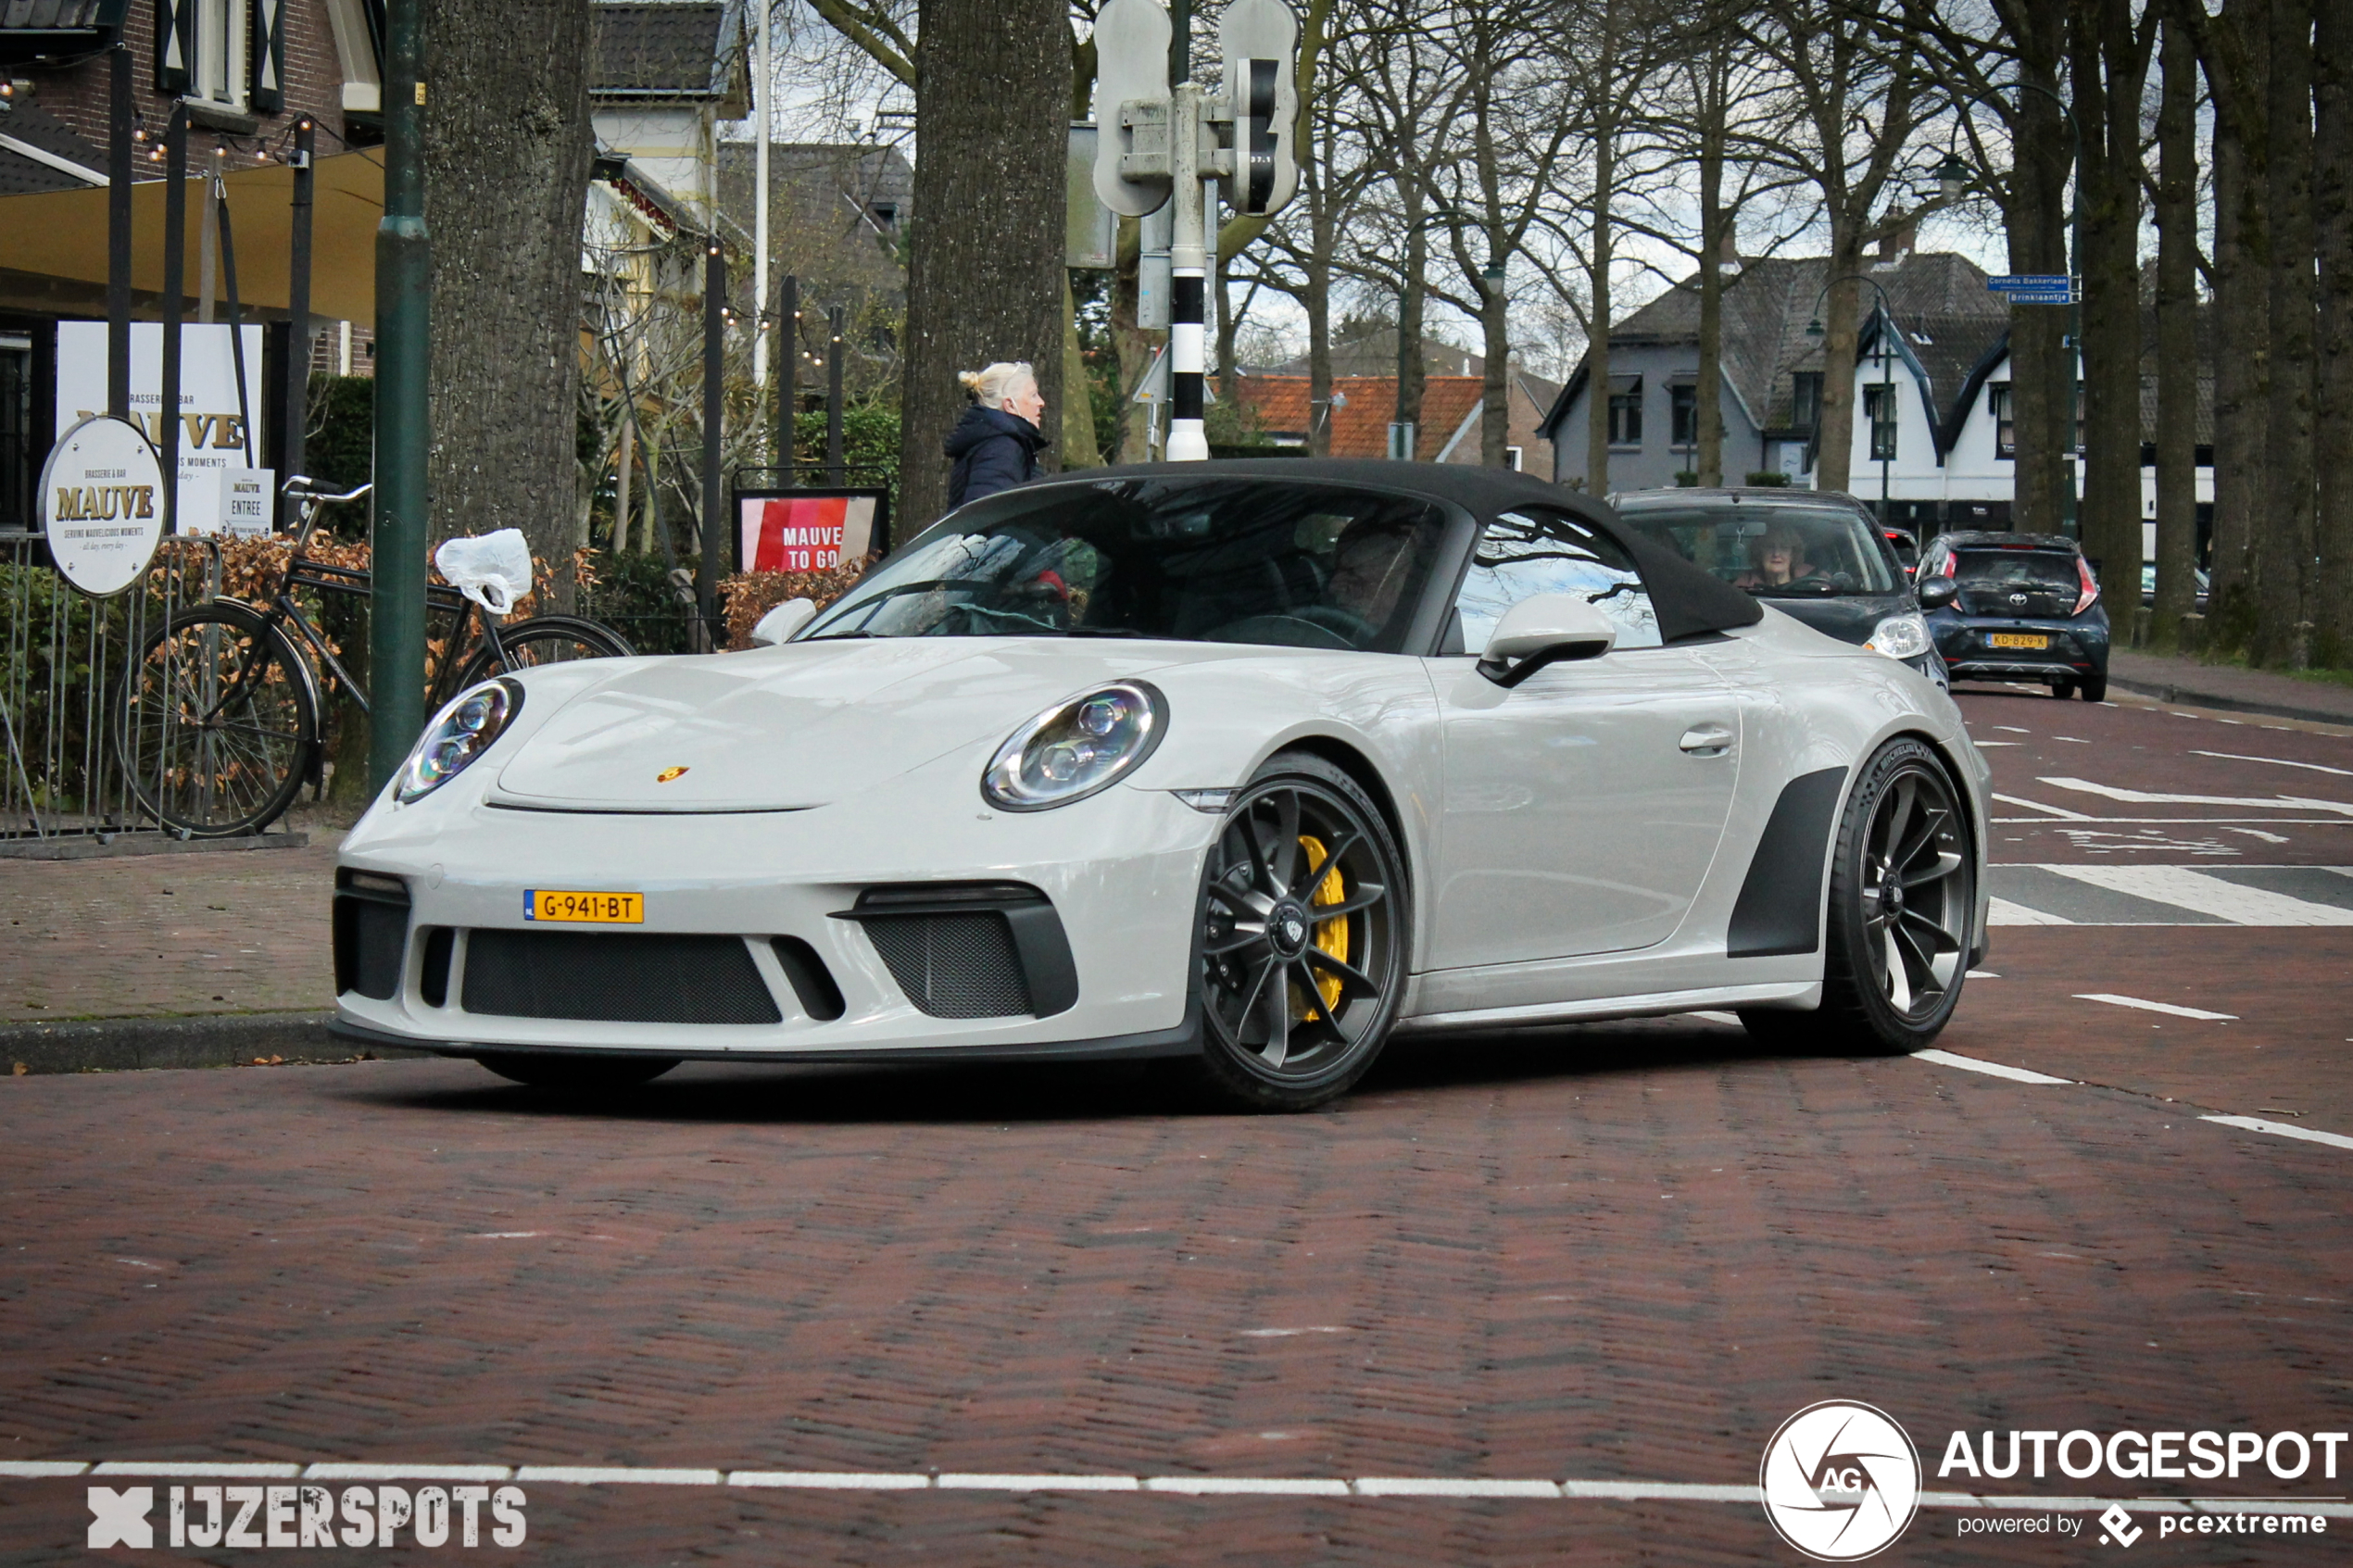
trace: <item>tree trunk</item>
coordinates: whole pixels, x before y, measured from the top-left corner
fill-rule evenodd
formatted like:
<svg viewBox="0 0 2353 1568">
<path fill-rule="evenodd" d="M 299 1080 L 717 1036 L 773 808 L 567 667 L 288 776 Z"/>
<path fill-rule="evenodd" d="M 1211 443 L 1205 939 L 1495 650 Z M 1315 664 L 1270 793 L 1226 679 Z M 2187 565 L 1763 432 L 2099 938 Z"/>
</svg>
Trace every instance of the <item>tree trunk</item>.
<svg viewBox="0 0 2353 1568">
<path fill-rule="evenodd" d="M 1820 307 L 1824 328 L 1816 489 L 1827 492 L 1850 492 L 1854 445 L 1860 287 L 1857 279 L 1864 268 L 1860 229 L 1833 218 L 1827 296 Z"/>
<path fill-rule="evenodd" d="M 916 164 L 913 201 L 918 213 L 908 271 L 900 476 L 902 538 L 932 521 L 945 507 L 949 465 L 941 446 L 966 404 L 956 375 L 1000 359 L 1030 362 L 1049 408 L 1060 412 L 1063 388 L 1064 196 L 1070 62 L 1065 10 L 1050 0 L 921 0 L 917 67 L 923 142 Z"/>
<path fill-rule="evenodd" d="M 2140 391 L 2140 328 L 2136 251 L 2142 191 L 2139 107 L 2145 68 L 2136 60 L 2130 0 L 2077 0 L 2071 41 L 2072 105 L 2082 129 L 2084 162 L 2078 175 L 2083 211 L 2082 245 L 2084 480 L 2080 519 L 2082 551 L 2094 561 L 2112 618 L 2129 636 L 2141 575 Z"/>
<path fill-rule="evenodd" d="M 1062 295 L 1063 316 L 1062 367 L 1063 396 L 1061 401 L 1059 444 L 1064 469 L 1101 466 L 1103 459 L 1096 441 L 1090 383 L 1077 331 L 1076 304 L 1068 272 L 1063 270 Z"/>
<path fill-rule="evenodd" d="M 1726 49 L 1718 43 L 1703 67 L 1699 97 L 1700 192 L 1699 329 L 1694 409 L 1696 427 L 1696 484 L 1706 488 L 1723 485 L 1721 395 L 1722 268 L 1730 224 L 1720 201 L 1724 161 Z"/>
<path fill-rule="evenodd" d="M 2244 646 L 2254 632 L 2257 524 L 2268 498 L 2269 309 L 2271 235 L 2268 198 L 2268 128 L 2263 85 L 2268 57 L 2268 0 L 2227 0 L 2221 15 L 2208 29 L 2200 57 L 2214 105 L 2216 384 L 2215 388 L 2214 522 L 2207 627 L 2209 641 L 2224 647 Z"/>
<path fill-rule="evenodd" d="M 427 221 L 433 237 L 429 493 L 434 538 L 518 527 L 553 573 L 542 590 L 559 607 L 571 603 L 570 547 L 579 467 L 575 454 L 581 320 L 580 244 L 592 144 L 587 101 L 590 14 L 587 0 L 520 0 L 496 7 L 428 0 L 425 26 L 432 101 L 423 116 Z"/>
<path fill-rule="evenodd" d="M 2164 19 L 2161 108 L 2157 125 L 2161 169 L 2156 206 L 2158 249 L 2157 286 L 2156 591 L 2151 623 L 2151 646 L 2163 653 L 2176 650 L 2181 619 L 2195 609 L 2196 519 L 2196 404 L 2199 370 L 2196 349 L 2195 268 L 2197 231 L 2196 149 L 2196 71 L 2195 47 L 2180 8 L 2192 0 L 2173 0 Z"/>
<path fill-rule="evenodd" d="M 2063 5 L 2020 5 L 2007 30 L 2018 55 L 2020 82 L 2042 90 L 2017 94 L 2012 132 L 2018 151 L 2005 210 L 2008 264 L 2015 274 L 2063 274 L 2070 271 L 2066 188 L 2070 170 L 2071 147 L 2059 105 L 2045 93 L 2058 94 L 2058 66 L 2065 55 L 2069 16 Z M 2074 436 L 2065 310 L 2031 305 L 2011 310 L 2011 405 L 2015 458 L 2011 526 L 2022 532 L 2059 533 Z"/>
<path fill-rule="evenodd" d="M 1509 467 L 1511 347 L 1508 333 L 1508 299 L 1502 276 L 1480 279 L 1484 308 L 1481 314 L 1484 365 L 1481 409 L 1481 461 L 1484 466 L 1501 468 Z M 1500 255 L 1502 241 L 1490 234 L 1491 255 Z"/>
<path fill-rule="evenodd" d="M 2270 462 L 2269 498 L 2257 547 L 2259 619 L 2249 654 L 2259 663 L 2298 669 L 2309 663 L 2313 591 L 2314 487 L 2313 394 L 2316 295 L 2313 264 L 2316 240 L 2312 210 L 2312 10 L 2309 0 L 2272 0 L 2271 23 L 2268 198 L 2273 226 L 2270 306 L 2271 372 L 2266 426 Z"/>
<path fill-rule="evenodd" d="M 1319 156 L 1302 170 L 1302 194 L 1307 203 L 1309 245 L 1303 266 L 1309 339 L 1309 387 L 1307 452 L 1311 458 L 1324 458 L 1330 454 L 1332 377 L 1329 303 L 1339 226 L 1324 172 L 1330 168 L 1333 137 L 1327 119 Z"/>
<path fill-rule="evenodd" d="M 2353 451 L 2353 6 L 2318 5 L 2314 75 L 2315 127 L 2314 209 L 2320 294 L 2315 451 L 2332 456 L 2319 466 L 2316 547 L 2320 573 L 2316 599 L 2315 662 L 2335 668 L 2353 666 L 2353 477 L 2343 459 Z"/>
<path fill-rule="evenodd" d="M 1413 427 L 1414 447 L 1404 455 L 1409 458 L 1418 458 L 1424 444 L 1420 428 L 1427 369 L 1422 351 L 1428 256 L 1427 230 L 1417 171 L 1402 171 L 1397 182 L 1405 228 L 1398 314 L 1396 421 Z"/>
<path fill-rule="evenodd" d="M 1113 460 L 1123 465 L 1142 462 L 1150 458 L 1150 420 L 1143 407 L 1133 402 L 1133 395 L 1151 364 L 1157 334 L 1139 326 L 1140 245 L 1139 220 L 1124 217 L 1119 220 L 1119 235 L 1111 299 L 1110 326 L 1119 374 L 1119 443 Z"/>
<path fill-rule="evenodd" d="M 1591 307 L 1586 361 L 1588 370 L 1588 436 L 1585 492 L 1599 498 L 1609 494 L 1609 424 L 1611 395 L 1611 279 L 1613 233 L 1611 214 L 1615 171 L 1615 141 L 1606 125 L 1594 140 L 1594 185 L 1592 203 L 1591 275 Z"/>
</svg>

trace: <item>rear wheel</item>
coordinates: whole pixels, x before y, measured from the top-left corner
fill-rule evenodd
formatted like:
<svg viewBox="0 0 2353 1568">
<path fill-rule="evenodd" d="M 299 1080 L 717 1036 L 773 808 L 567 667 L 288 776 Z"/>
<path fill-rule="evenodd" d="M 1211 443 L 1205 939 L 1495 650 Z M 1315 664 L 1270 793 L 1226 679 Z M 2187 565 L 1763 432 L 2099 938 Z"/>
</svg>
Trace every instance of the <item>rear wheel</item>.
<svg viewBox="0 0 2353 1568">
<path fill-rule="evenodd" d="M 539 1088 L 573 1092 L 599 1092 L 631 1087 L 650 1081 L 678 1065 L 678 1058 L 547 1053 L 483 1053 L 475 1060 L 491 1072 L 514 1082 Z"/>
<path fill-rule="evenodd" d="M 632 657 L 635 649 L 616 632 L 584 618 L 558 615 L 537 616 L 499 630 L 499 644 L 506 656 L 503 665 L 486 644 L 478 647 L 462 671 L 455 689 L 461 691 L 499 674 L 582 659 Z"/>
<path fill-rule="evenodd" d="M 2105 701 L 2108 683 L 2106 677 L 2102 676 L 2086 678 L 2081 684 L 2080 693 L 2083 700 L 2093 703 Z"/>
<path fill-rule="evenodd" d="M 1310 754 L 1277 756 L 1234 800 L 1208 858 L 1199 915 L 1194 990 L 1203 1022 L 1205 1076 L 1221 1099 L 1240 1109 L 1303 1111 L 1340 1097 L 1356 1083 L 1381 1050 L 1401 1002 L 1409 925 L 1402 859 L 1378 809 L 1346 772 Z"/>
<path fill-rule="evenodd" d="M 2060 700 L 2067 700 L 2074 696 L 2077 688 L 2074 681 L 2068 679 L 2060 679 L 2052 684 L 2052 696 Z"/>
<path fill-rule="evenodd" d="M 1919 741 L 1898 740 L 1882 746 L 1864 770 L 1843 817 L 1831 870 L 1822 1002 L 1815 1013 L 1753 1009 L 1740 1014 L 1752 1034 L 1776 1047 L 1857 1054 L 1897 1054 L 1927 1047 L 1949 1020 L 1965 980 L 1977 878 L 1974 844 L 1949 778 L 1933 750 Z"/>
</svg>

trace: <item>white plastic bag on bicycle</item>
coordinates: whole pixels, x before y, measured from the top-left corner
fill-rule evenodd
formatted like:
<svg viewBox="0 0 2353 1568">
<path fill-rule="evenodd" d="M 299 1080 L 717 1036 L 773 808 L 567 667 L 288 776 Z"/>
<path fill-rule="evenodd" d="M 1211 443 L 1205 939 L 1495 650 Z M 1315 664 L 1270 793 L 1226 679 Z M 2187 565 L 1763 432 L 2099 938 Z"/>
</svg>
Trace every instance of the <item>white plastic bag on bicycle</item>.
<svg viewBox="0 0 2353 1568">
<path fill-rule="evenodd" d="M 434 561 L 447 583 L 490 613 L 504 616 L 532 589 L 533 563 L 529 545 L 521 531 L 508 527 L 481 536 L 450 538 L 436 549 Z"/>
</svg>

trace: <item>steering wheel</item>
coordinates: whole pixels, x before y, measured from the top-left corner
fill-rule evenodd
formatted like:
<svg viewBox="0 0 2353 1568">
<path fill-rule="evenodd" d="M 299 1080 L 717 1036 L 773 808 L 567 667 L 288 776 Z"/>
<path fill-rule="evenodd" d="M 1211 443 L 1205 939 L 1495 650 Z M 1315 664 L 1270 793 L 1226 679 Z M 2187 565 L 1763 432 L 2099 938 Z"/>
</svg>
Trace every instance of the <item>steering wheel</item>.
<svg viewBox="0 0 2353 1568">
<path fill-rule="evenodd" d="M 1359 649 L 1365 648 L 1377 635 L 1378 629 L 1366 618 L 1341 606 L 1319 604 L 1301 607 L 1291 611 L 1290 616 L 1330 631 L 1344 638 L 1351 648 Z"/>
</svg>

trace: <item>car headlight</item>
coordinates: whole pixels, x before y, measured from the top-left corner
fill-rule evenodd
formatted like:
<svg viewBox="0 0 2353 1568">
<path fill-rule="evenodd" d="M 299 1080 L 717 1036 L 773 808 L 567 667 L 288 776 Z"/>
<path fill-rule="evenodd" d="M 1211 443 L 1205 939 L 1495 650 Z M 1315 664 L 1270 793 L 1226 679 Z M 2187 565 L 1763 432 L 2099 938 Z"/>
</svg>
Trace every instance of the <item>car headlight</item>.
<svg viewBox="0 0 2353 1568">
<path fill-rule="evenodd" d="M 1043 712 L 1015 731 L 996 752 L 984 773 L 981 788 L 989 805 L 1011 811 L 1038 810 L 1071 803 L 1102 790 L 1134 770 L 1157 746 L 1165 728 L 1165 701 L 1156 688 L 1138 680 L 1109 684 Z"/>
<path fill-rule="evenodd" d="M 1900 660 L 1917 659 L 1927 653 L 1931 646 L 1931 637 L 1923 617 L 1913 611 L 1885 618 L 1878 623 L 1865 647 Z"/>
<path fill-rule="evenodd" d="M 501 677 L 477 685 L 460 694 L 436 714 L 396 776 L 396 796 L 400 804 L 412 803 L 440 787 L 486 752 L 522 709 L 523 688 L 512 679 Z"/>
</svg>

